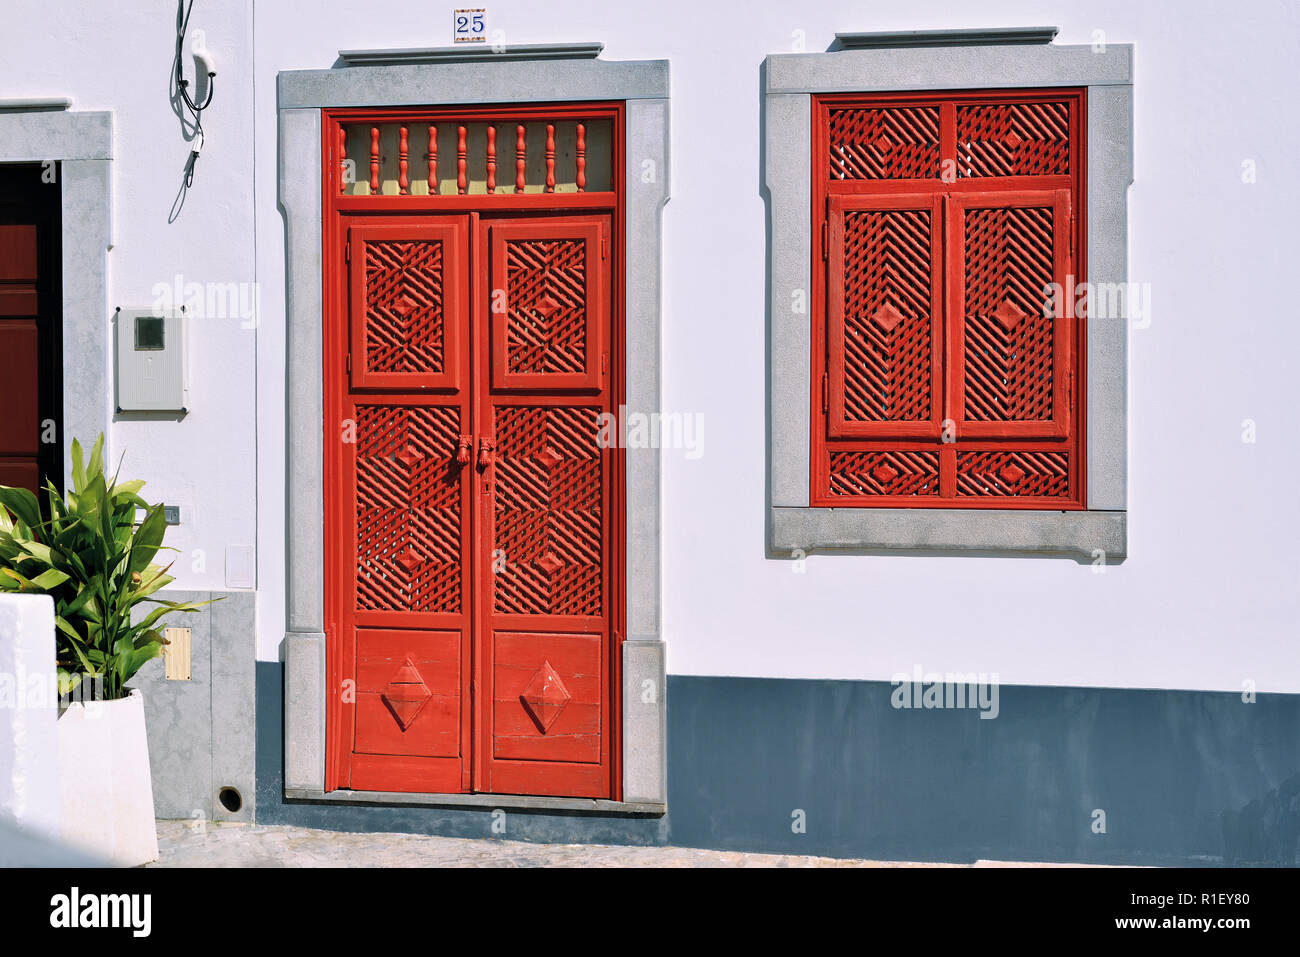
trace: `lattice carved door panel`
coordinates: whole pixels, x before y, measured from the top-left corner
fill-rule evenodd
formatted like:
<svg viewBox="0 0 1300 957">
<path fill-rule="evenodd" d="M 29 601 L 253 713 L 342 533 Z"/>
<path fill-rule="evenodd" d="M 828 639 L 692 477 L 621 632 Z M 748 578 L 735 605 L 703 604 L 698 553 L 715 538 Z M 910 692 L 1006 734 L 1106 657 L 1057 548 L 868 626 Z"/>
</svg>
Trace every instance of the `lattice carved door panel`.
<svg viewBox="0 0 1300 957">
<path fill-rule="evenodd" d="M 447 222 L 353 227 L 347 252 L 351 267 L 351 383 L 359 389 L 455 391 L 459 386 L 461 324 L 458 320 L 464 314 L 466 223 L 460 217 Z"/>
<path fill-rule="evenodd" d="M 600 222 L 586 216 L 546 222 L 528 221 L 494 224 L 491 229 L 492 321 L 492 381 L 495 388 L 540 391 L 567 389 L 597 390 L 601 387 L 602 327 L 600 311 L 592 308 L 593 292 L 604 288 L 605 231 Z"/>
<path fill-rule="evenodd" d="M 496 450 L 493 514 L 494 546 L 501 551 L 493 579 L 493 610 L 497 614 L 595 616 L 602 614 L 603 511 L 603 450 L 598 446 L 600 408 L 592 407 L 500 405 L 496 410 Z"/>
</svg>

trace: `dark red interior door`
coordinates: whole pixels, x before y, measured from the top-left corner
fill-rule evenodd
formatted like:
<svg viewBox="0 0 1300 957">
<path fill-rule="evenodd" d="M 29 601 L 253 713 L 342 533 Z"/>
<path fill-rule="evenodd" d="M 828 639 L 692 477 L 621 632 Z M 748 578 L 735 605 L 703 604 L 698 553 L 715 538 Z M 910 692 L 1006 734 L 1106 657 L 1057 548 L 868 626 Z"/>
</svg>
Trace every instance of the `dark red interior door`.
<svg viewBox="0 0 1300 957">
<path fill-rule="evenodd" d="M 39 315 L 38 231 L 35 224 L 0 225 L 0 380 L 4 385 L 4 415 L 0 415 L 0 485 L 11 485 L 34 492 L 40 481 L 38 458 L 40 450 L 39 400 L 40 386 L 40 367 L 37 324 Z"/>
<path fill-rule="evenodd" d="M 55 164 L 41 164 L 0 164 L 0 403 L 0 484 L 36 490 L 48 480 L 61 489 L 63 472 L 62 450 L 67 446 L 61 431 L 62 408 L 61 169 Z M 83 443 L 92 444 L 95 436 L 81 436 Z"/>
</svg>

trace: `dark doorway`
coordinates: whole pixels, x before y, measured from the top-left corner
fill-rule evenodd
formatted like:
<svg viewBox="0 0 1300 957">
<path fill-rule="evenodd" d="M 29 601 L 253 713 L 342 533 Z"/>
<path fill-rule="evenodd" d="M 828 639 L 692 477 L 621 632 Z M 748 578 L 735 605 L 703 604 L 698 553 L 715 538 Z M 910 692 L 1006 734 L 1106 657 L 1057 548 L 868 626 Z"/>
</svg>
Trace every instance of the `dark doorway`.
<svg viewBox="0 0 1300 957">
<path fill-rule="evenodd" d="M 61 168 L 56 164 L 0 164 L 0 484 L 37 490 L 48 481 L 63 490 L 62 381 Z"/>
</svg>

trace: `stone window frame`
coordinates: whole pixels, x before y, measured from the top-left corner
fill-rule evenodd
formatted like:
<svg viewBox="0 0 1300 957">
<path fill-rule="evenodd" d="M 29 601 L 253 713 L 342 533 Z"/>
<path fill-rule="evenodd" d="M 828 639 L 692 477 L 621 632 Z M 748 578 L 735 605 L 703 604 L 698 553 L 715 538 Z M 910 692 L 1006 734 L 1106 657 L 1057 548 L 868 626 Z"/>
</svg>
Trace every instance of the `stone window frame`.
<svg viewBox="0 0 1300 957">
<path fill-rule="evenodd" d="M 811 384 L 811 323 L 818 320 L 807 309 L 812 287 L 811 128 L 814 95 L 835 93 L 952 92 L 1006 88 L 1086 87 L 1087 92 L 1086 193 L 1088 282 L 1125 284 L 1127 276 L 1127 190 L 1133 179 L 1132 44 L 1057 45 L 1055 27 L 990 30 L 838 34 L 830 52 L 768 55 L 763 64 L 763 186 L 768 206 L 767 346 L 769 367 L 767 532 L 769 555 L 785 556 L 827 551 L 1068 555 L 1082 561 L 1116 563 L 1126 558 L 1127 412 L 1127 320 L 1090 320 L 1086 344 L 1086 499 L 1083 511 L 1006 509 L 810 508 Z"/>
<path fill-rule="evenodd" d="M 92 445 L 99 433 L 109 434 L 109 335 L 111 327 L 107 304 L 107 253 L 112 247 L 112 209 L 113 113 L 109 111 L 73 111 L 67 97 L 26 100 L 0 100 L 0 164 L 57 162 L 61 194 L 62 348 L 62 446 L 65 488 L 72 486 L 71 439 Z"/>
<path fill-rule="evenodd" d="M 286 799 L 324 802 L 451 806 L 521 807 L 637 814 L 663 814 L 667 806 L 665 645 L 660 628 L 660 463 L 657 449 L 625 449 L 626 569 L 626 635 L 622 645 L 622 801 L 481 794 L 424 794 L 340 790 L 325 792 L 325 684 L 323 484 L 322 110 L 336 108 L 427 107 L 625 100 L 625 287 L 626 409 L 658 412 L 660 396 L 661 214 L 669 194 L 669 69 L 667 60 L 609 61 L 599 59 L 603 43 L 572 43 L 500 47 L 340 52 L 336 68 L 278 73 L 278 194 L 286 225 L 287 483 L 284 790 Z"/>
</svg>

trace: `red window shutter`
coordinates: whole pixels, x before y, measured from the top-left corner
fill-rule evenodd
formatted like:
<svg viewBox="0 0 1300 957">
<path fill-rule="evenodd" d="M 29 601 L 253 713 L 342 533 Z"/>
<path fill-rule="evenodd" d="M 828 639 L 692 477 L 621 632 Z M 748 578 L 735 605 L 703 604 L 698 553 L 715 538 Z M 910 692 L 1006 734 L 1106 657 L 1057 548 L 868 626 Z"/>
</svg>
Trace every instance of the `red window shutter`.
<svg viewBox="0 0 1300 957">
<path fill-rule="evenodd" d="M 1079 399 L 1083 328 L 1069 308 L 1083 269 L 1073 250 L 1083 232 L 1078 200 L 1084 185 L 1079 127 L 1085 97 L 1081 90 L 987 92 L 951 95 L 833 96 L 819 98 L 813 208 L 824 212 L 821 311 L 814 324 L 814 371 L 825 396 L 813 409 L 812 504 L 822 506 L 1082 508 L 1083 419 Z"/>
<path fill-rule="evenodd" d="M 1070 317 L 1056 307 L 1065 297 L 1052 294 L 1054 289 L 1064 290 L 1069 281 L 1070 194 L 1065 190 L 973 193 L 953 197 L 947 248 L 952 261 L 949 312 L 951 330 L 950 387 L 959 434 L 968 438 L 1065 437 L 1070 432 Z"/>
</svg>

